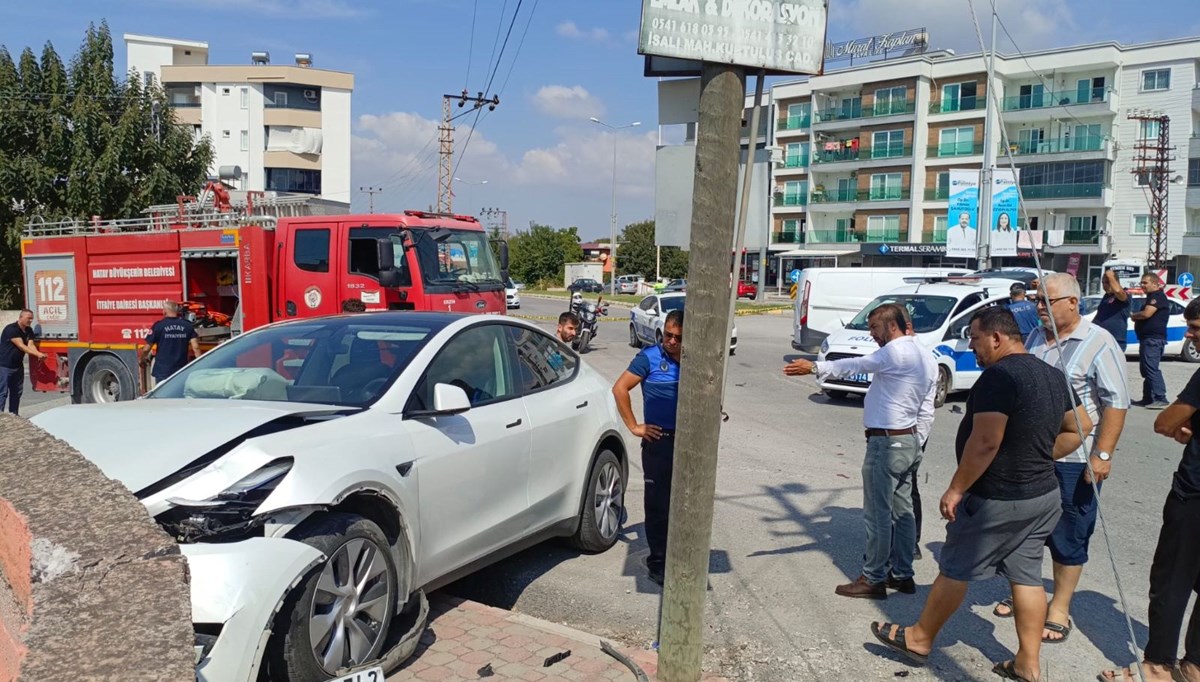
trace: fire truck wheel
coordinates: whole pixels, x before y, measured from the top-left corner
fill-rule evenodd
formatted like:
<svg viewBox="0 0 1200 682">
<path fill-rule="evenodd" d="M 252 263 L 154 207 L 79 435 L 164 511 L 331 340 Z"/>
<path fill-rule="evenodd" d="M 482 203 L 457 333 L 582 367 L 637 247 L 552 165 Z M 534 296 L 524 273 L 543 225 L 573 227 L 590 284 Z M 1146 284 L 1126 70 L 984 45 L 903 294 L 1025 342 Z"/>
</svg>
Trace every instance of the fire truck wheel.
<svg viewBox="0 0 1200 682">
<path fill-rule="evenodd" d="M 83 369 L 81 395 L 81 403 L 108 403 L 135 399 L 134 381 L 127 368 L 115 357 L 108 355 L 100 355 L 92 357 Z"/>
</svg>

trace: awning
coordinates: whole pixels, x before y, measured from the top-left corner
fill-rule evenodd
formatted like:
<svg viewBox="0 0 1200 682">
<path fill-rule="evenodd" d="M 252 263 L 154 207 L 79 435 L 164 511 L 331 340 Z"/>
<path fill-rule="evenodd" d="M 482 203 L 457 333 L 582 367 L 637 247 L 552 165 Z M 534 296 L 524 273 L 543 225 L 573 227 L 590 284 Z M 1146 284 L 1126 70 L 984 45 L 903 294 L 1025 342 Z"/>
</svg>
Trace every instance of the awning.
<svg viewBox="0 0 1200 682">
<path fill-rule="evenodd" d="M 792 250 L 771 255 L 777 258 L 796 258 L 815 257 L 819 258 L 823 257 L 827 258 L 855 254 L 859 253 L 858 247 L 851 249 L 826 250 L 806 249 L 802 249 Z"/>
</svg>

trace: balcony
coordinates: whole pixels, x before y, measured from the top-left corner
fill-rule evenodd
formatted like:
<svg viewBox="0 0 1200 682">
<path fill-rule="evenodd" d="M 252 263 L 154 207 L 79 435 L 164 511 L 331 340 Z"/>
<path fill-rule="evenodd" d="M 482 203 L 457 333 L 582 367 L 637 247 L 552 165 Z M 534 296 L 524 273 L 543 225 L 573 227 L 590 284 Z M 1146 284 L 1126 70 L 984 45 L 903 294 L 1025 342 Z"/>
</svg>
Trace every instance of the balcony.
<svg viewBox="0 0 1200 682">
<path fill-rule="evenodd" d="M 947 228 L 943 227 L 935 228 L 924 236 L 928 237 L 923 241 L 930 243 L 935 243 L 942 244 L 946 243 L 947 235 Z"/>
<path fill-rule="evenodd" d="M 809 230 L 806 236 L 805 242 L 810 244 L 819 243 L 858 243 L 862 241 L 861 235 L 850 229 L 836 229 L 832 230 Z"/>
<path fill-rule="evenodd" d="M 926 188 L 924 191 L 924 199 L 927 201 L 933 201 L 948 200 L 949 192 L 948 188 Z"/>
<path fill-rule="evenodd" d="M 830 150 L 814 150 L 811 161 L 814 167 L 820 166 L 822 171 L 833 171 L 851 168 L 856 170 L 866 168 L 897 165 L 896 160 L 912 157 L 913 150 L 911 145 L 885 145 L 879 147 L 869 148 Z"/>
<path fill-rule="evenodd" d="M 973 97 L 964 97 L 957 100 L 945 100 L 929 104 L 929 113 L 934 115 L 964 112 L 970 112 L 981 111 L 985 109 L 987 105 L 987 100 L 985 96 L 977 96 Z"/>
<path fill-rule="evenodd" d="M 802 231 L 796 230 L 784 230 L 773 232 L 771 236 L 771 244 L 799 244 L 804 243 L 804 235 Z"/>
<path fill-rule="evenodd" d="M 1200 230 L 1193 229 L 1189 229 L 1182 235 L 1182 246 L 1180 251 L 1180 255 L 1189 256 L 1200 256 Z"/>
<path fill-rule="evenodd" d="M 811 124 L 811 116 L 788 116 L 777 119 L 777 132 L 807 131 Z"/>
<path fill-rule="evenodd" d="M 1067 230 L 1064 232 L 1063 245 L 1099 245 L 1100 242 L 1101 232 L 1097 230 Z"/>
<path fill-rule="evenodd" d="M 784 169 L 802 169 L 807 168 L 810 164 L 810 157 L 807 155 L 794 155 L 785 157 Z"/>
<path fill-rule="evenodd" d="M 1007 151 L 1001 144 L 998 151 L 1000 158 L 1005 158 L 1010 149 L 1014 156 L 1071 155 L 1058 160 L 1068 161 L 1073 160 L 1087 160 L 1108 156 L 1111 160 L 1113 149 L 1107 137 L 1102 135 L 1095 136 L 1080 136 L 1050 140 L 1028 141 L 1019 141 L 1011 144 Z"/>
<path fill-rule="evenodd" d="M 1063 232 L 1063 241 L 1061 245 L 1055 246 L 1046 245 L 1046 250 L 1050 252 L 1063 253 L 1104 254 L 1109 253 L 1110 241 L 1109 235 L 1098 229 L 1069 229 Z"/>
<path fill-rule="evenodd" d="M 826 191 L 814 190 L 811 199 L 811 203 L 817 204 L 841 203 L 858 201 L 859 191 L 855 188 L 837 189 Z"/>
<path fill-rule="evenodd" d="M 882 201 L 906 201 L 910 199 L 910 190 L 907 188 L 874 188 L 867 190 L 858 192 L 857 200 L 862 201 L 867 201 L 871 202 Z"/>
<path fill-rule="evenodd" d="M 1068 199 L 1101 198 L 1106 187 L 1103 183 L 1078 183 L 1074 184 L 1048 185 L 1021 185 L 1022 198 L 1029 201 L 1042 200 Z"/>
<path fill-rule="evenodd" d="M 892 228 L 873 229 L 868 226 L 865 236 L 865 241 L 869 243 L 894 243 L 901 240 L 900 227 Z"/>
<path fill-rule="evenodd" d="M 1079 118 L 1116 113 L 1115 103 L 1107 88 L 1086 89 L 1082 98 L 1077 90 L 1052 92 L 1004 97 L 1001 101 L 1001 109 L 1006 112 L 1005 121 L 1012 123 L 1042 120 L 1055 115 L 1055 109 L 1068 108 L 1072 117 Z"/>
<path fill-rule="evenodd" d="M 803 207 L 807 205 L 808 201 L 807 195 L 803 194 L 784 194 L 774 196 L 774 207 Z"/>
<path fill-rule="evenodd" d="M 982 155 L 983 151 L 983 142 L 967 142 L 965 143 L 953 143 L 937 144 L 929 146 L 927 153 L 927 160 L 931 161 L 940 158 L 946 158 L 948 159 Z"/>
<path fill-rule="evenodd" d="M 873 107 L 852 108 L 846 109 L 837 108 L 816 113 L 813 123 L 814 129 L 826 130 L 843 129 L 860 127 L 864 121 L 870 121 L 870 125 L 887 123 L 889 119 L 904 117 L 911 117 L 915 111 L 915 104 L 911 101 L 906 102 L 882 103 Z"/>
</svg>

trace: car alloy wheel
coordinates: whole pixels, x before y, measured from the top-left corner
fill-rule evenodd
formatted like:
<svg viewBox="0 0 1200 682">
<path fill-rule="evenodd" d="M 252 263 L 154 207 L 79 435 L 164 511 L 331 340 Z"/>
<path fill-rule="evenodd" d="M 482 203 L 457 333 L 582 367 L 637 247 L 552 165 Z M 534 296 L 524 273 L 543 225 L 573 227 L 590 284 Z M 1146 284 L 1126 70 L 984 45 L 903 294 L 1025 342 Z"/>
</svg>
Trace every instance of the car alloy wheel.
<svg viewBox="0 0 1200 682">
<path fill-rule="evenodd" d="M 324 670 L 332 674 L 340 669 L 365 662 L 386 634 L 382 627 L 387 620 L 388 611 L 394 602 L 384 550 L 367 538 L 354 538 L 342 545 L 326 562 L 318 579 L 310 613 L 309 630 L 313 653 Z"/>
<path fill-rule="evenodd" d="M 606 539 L 614 537 L 617 532 L 620 520 L 624 493 L 622 477 L 617 464 L 612 461 L 603 461 L 598 475 L 594 492 L 594 517 L 597 529 L 601 536 Z"/>
<path fill-rule="evenodd" d="M 584 552 L 595 553 L 606 551 L 616 543 L 624 507 L 625 482 L 625 470 L 620 460 L 613 450 L 605 449 L 600 451 L 590 466 L 580 513 L 579 525 L 571 539 L 573 545 Z"/>
</svg>

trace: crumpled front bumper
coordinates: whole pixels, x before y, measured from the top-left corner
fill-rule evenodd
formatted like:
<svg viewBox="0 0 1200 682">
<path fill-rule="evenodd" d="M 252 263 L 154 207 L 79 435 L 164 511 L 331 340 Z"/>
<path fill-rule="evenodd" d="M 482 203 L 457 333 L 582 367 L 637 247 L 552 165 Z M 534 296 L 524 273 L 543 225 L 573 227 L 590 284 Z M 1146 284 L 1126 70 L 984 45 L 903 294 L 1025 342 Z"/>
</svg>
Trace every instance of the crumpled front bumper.
<svg viewBox="0 0 1200 682">
<path fill-rule="evenodd" d="M 219 624 L 223 626 L 212 648 L 197 662 L 196 679 L 200 682 L 252 682 L 256 680 L 275 615 L 289 592 L 311 569 L 325 559 L 323 553 L 301 542 L 284 538 L 254 538 L 234 543 L 181 545 L 181 549 L 189 564 L 191 587 L 192 619 L 194 624 Z"/>
</svg>

